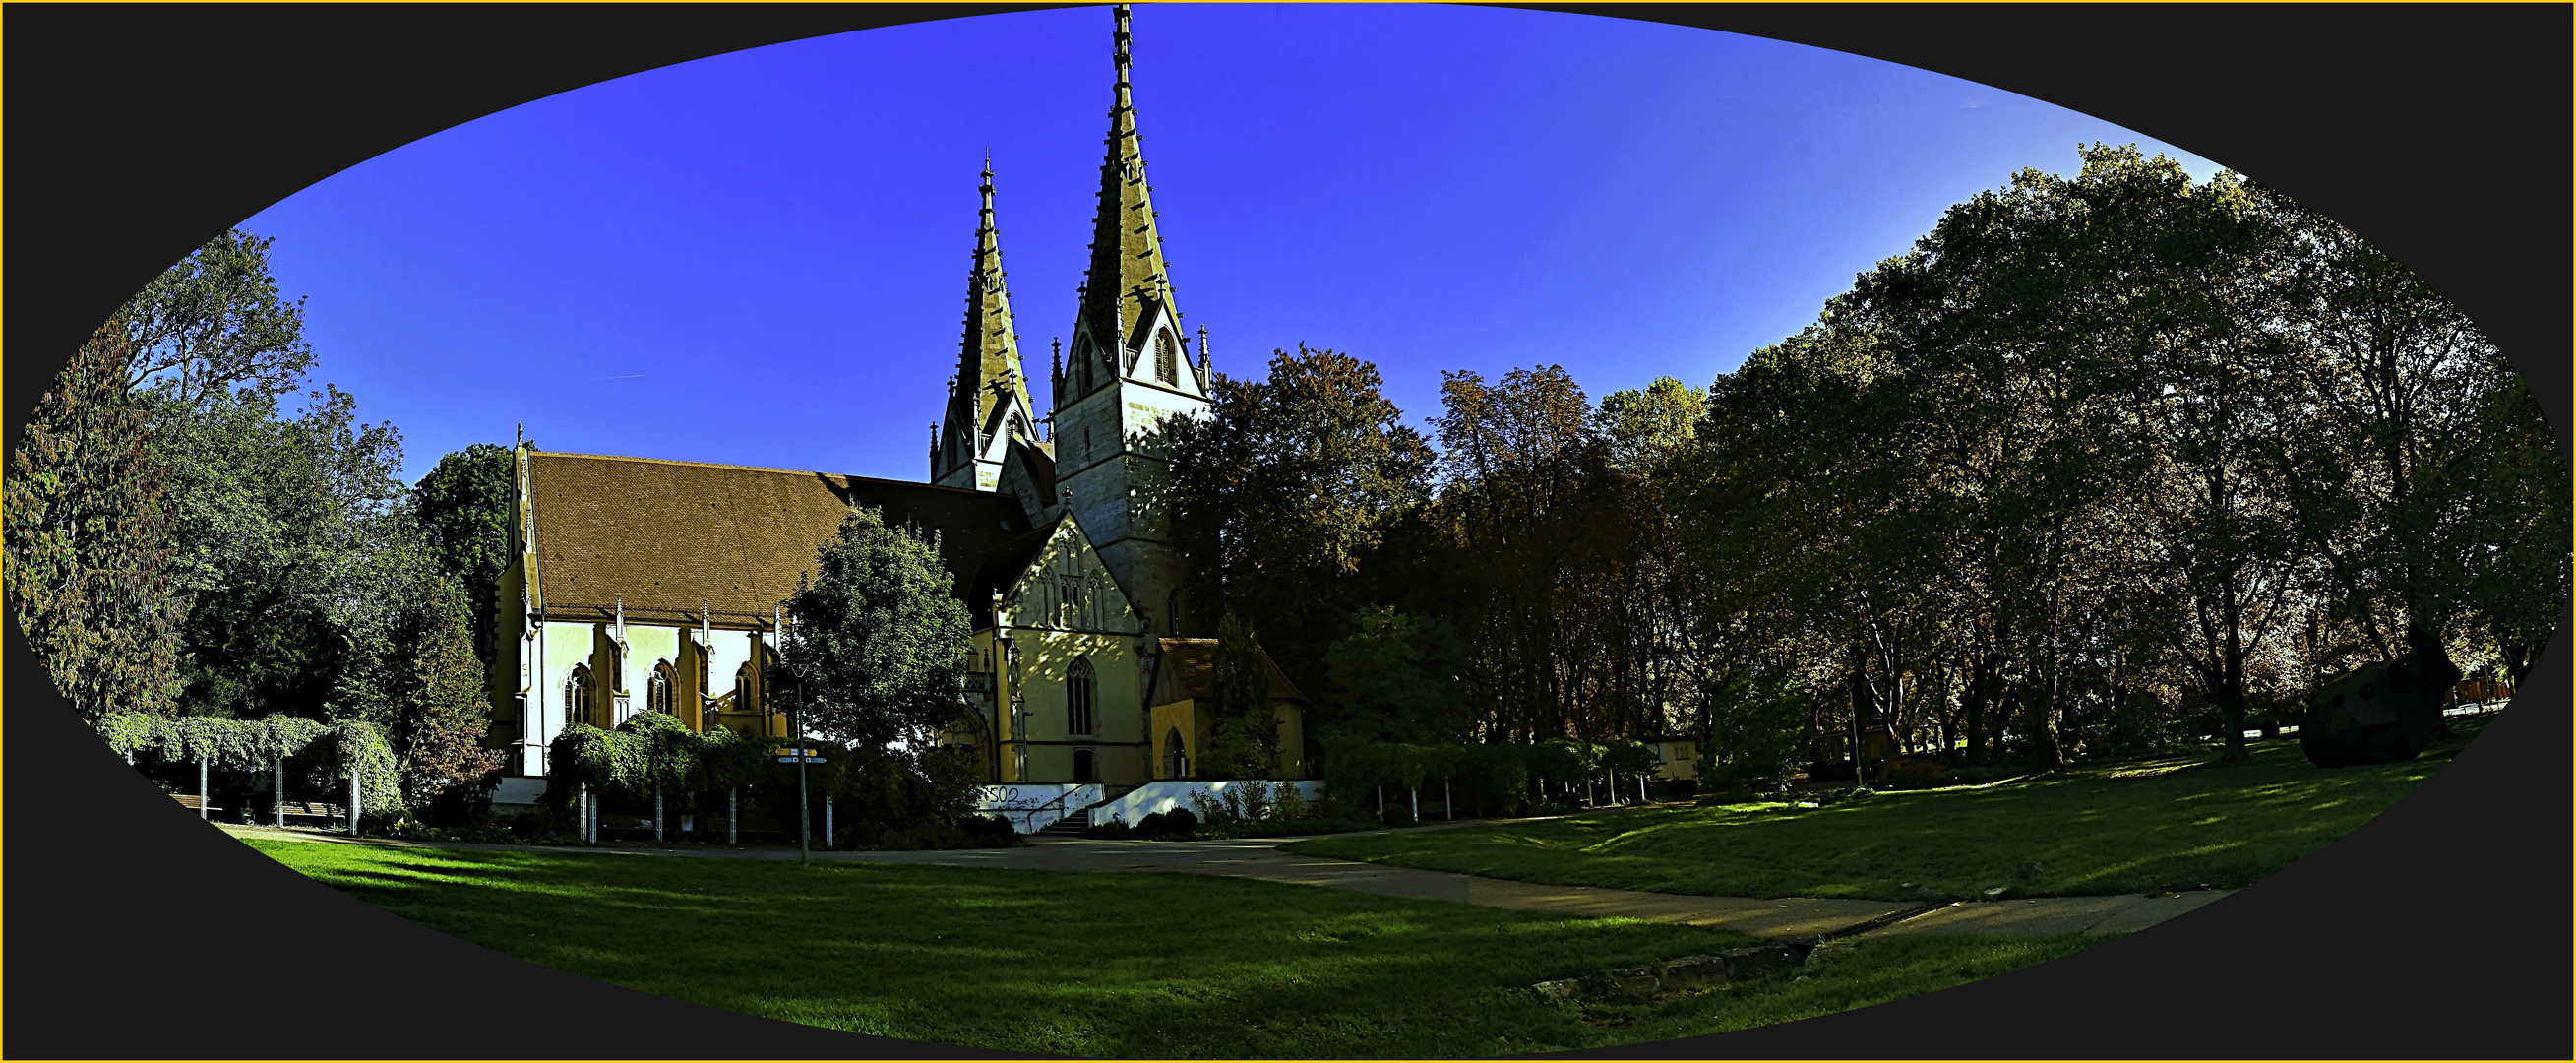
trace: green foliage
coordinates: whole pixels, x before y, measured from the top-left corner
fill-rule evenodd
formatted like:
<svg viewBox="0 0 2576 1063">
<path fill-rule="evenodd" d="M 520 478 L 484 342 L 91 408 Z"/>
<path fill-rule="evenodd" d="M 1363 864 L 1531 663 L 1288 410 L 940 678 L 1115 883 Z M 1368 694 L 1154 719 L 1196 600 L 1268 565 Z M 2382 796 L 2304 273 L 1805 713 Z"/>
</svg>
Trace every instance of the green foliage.
<svg viewBox="0 0 2576 1063">
<path fill-rule="evenodd" d="M 220 392 L 186 404 L 165 390 L 155 390 L 156 452 L 171 464 L 178 577 L 192 600 L 185 628 L 189 654 L 182 705 L 187 712 L 247 712 L 265 706 L 329 704 L 334 713 L 377 715 L 374 709 L 346 699 L 352 681 L 390 685 L 399 681 L 365 674 L 374 666 L 361 658 L 376 649 L 352 643 L 389 630 L 385 614 L 419 599 L 410 586 L 423 566 L 402 500 L 399 436 L 390 425 L 358 424 L 353 396 L 328 387 L 292 419 L 281 415 L 278 396 L 259 390 Z"/>
<path fill-rule="evenodd" d="M 878 510 L 854 507 L 818 555 L 819 571 L 809 580 L 801 576 L 797 592 L 784 605 L 791 625 L 780 664 L 786 674 L 800 676 L 804 692 L 803 727 L 862 747 L 881 748 L 901 738 L 921 746 L 932 729 L 955 718 L 969 632 L 967 613 L 951 593 L 952 578 L 932 544 L 885 525 Z M 787 689 L 785 675 L 772 689 Z"/>
<path fill-rule="evenodd" d="M 411 497 L 431 566 L 461 582 L 469 601 L 475 654 L 487 664 L 493 659 L 498 583 L 508 563 L 509 517 L 515 490 L 513 452 L 496 444 L 476 443 L 446 456 L 413 487 Z"/>
<path fill-rule="evenodd" d="M 1806 706 L 1799 683 L 1790 677 L 1772 671 L 1748 670 L 1731 679 L 1712 701 L 1709 713 L 1710 727 L 1702 751 L 1703 769 L 1717 776 L 1717 780 L 1744 786 L 1784 783 L 1806 749 Z"/>
<path fill-rule="evenodd" d="M 187 601 L 173 571 L 168 467 L 151 452 L 147 413 L 127 396 L 123 371 L 132 350 L 123 321 L 111 321 L 86 341 L 37 404 L 11 461 L 6 484 L 6 595 L 26 637 L 62 692 L 86 721 L 120 710 L 166 716 L 174 707 Z"/>
<path fill-rule="evenodd" d="M 1253 629 L 1227 613 L 1218 624 L 1218 644 L 1214 652 L 1211 735 L 1199 758 L 1199 770 L 1207 777 L 1222 779 L 1262 779 L 1277 771 L 1280 739 L 1278 717 L 1270 699 L 1271 677 L 1263 649 Z"/>
<path fill-rule="evenodd" d="M 233 230 L 218 236 L 154 279 L 121 311 L 134 342 L 122 375 L 129 391 L 160 382 L 182 402 L 195 403 L 238 386 L 275 394 L 290 390 L 315 360 L 302 335 L 302 299 L 287 303 L 279 294 L 267 260 L 273 240 Z"/>
<path fill-rule="evenodd" d="M 1599 764 L 1603 770 L 1625 776 L 1644 775 L 1654 773 L 1662 762 L 1653 750 L 1642 742 L 1622 739 L 1602 743 Z"/>
<path fill-rule="evenodd" d="M 1167 422 L 1170 438 L 1154 442 L 1172 455 L 1169 496 L 1174 532 L 1190 561 L 1191 634 L 1208 634 L 1211 620 L 1231 612 L 1250 626 L 1288 635 L 1271 647 L 1284 671 L 1305 690 L 1322 689 L 1324 652 L 1368 594 L 1358 575 L 1404 513 L 1429 499 L 1433 453 L 1417 431 L 1402 424 L 1402 412 L 1382 395 L 1379 372 L 1366 360 L 1301 346 L 1295 353 L 1275 351 L 1265 380 L 1216 379 L 1210 418 Z"/>
<path fill-rule="evenodd" d="M 1370 606 L 1355 615 L 1352 631 L 1335 642 L 1327 653 L 1329 722 L 1309 723 L 1315 730 L 1352 741 L 1393 741 L 1426 744 L 1460 741 L 1473 725 L 1473 708 L 1463 682 L 1468 663 L 1467 645 L 1444 616 L 1421 621 L 1384 606 Z"/>
<path fill-rule="evenodd" d="M 596 794 L 629 800 L 650 799 L 658 785 L 665 800 L 690 809 L 697 796 L 748 787 L 794 800 L 798 766 L 776 762 L 775 750 L 794 744 L 783 739 L 742 734 L 721 728 L 702 733 L 692 731 L 668 713 L 639 712 L 613 730 L 570 722 L 551 744 L 545 805 L 558 811 L 571 811 L 584 786 Z M 839 822 L 857 831 L 862 844 L 872 844 L 886 832 L 924 826 L 957 827 L 969 814 L 978 777 L 971 748 L 937 748 L 917 758 L 880 749 L 809 738 L 807 745 L 820 751 L 825 763 L 806 766 L 808 793 L 816 802 L 827 796 L 841 799 Z"/>
<path fill-rule="evenodd" d="M 402 767 L 380 728 L 356 719 L 324 722 L 279 713 L 253 721 L 211 716 L 165 718 L 139 712 L 112 712 L 93 724 L 113 751 L 125 756 L 151 756 L 172 764 L 191 764 L 203 758 L 209 767 L 233 771 L 263 770 L 283 761 L 345 777 L 354 768 L 359 774 L 366 815 L 397 818 L 409 810 L 401 789 Z"/>
<path fill-rule="evenodd" d="M 474 653 L 464 592 L 451 578 L 433 577 L 422 645 L 413 662 L 414 674 L 406 689 L 414 693 L 412 710 L 400 716 L 394 731 L 405 760 L 405 788 L 415 807 L 422 807 L 459 789 L 480 789 L 499 774 L 505 760 L 500 752 L 485 748 L 489 708 L 484 689 L 485 669 Z"/>
<path fill-rule="evenodd" d="M 1648 474 L 1689 444 L 1694 435 L 1697 422 L 1706 410 L 1707 389 L 1693 388 L 1671 377 L 1658 377 L 1646 389 L 1617 391 L 1602 398 L 1596 417 L 1597 429 L 1608 444 L 1611 465 L 1638 475 Z"/>
</svg>

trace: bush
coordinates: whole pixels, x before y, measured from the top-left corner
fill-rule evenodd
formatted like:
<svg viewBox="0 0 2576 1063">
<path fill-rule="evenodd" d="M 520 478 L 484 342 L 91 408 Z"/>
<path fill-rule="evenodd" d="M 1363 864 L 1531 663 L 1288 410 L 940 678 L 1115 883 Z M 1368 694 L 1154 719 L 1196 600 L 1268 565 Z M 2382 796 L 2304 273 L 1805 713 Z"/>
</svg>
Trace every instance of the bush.
<svg viewBox="0 0 2576 1063">
<path fill-rule="evenodd" d="M 1190 810 L 1174 809 L 1167 812 L 1154 813 L 1143 818 L 1134 828 L 1135 835 L 1149 840 L 1186 840 L 1194 836 L 1200 825 L 1200 818 Z"/>
<path fill-rule="evenodd" d="M 1949 765 L 1941 758 L 1918 756 L 1897 756 L 1882 762 L 1871 772 L 1870 783 L 1875 788 L 1898 790 L 1926 789 L 1945 784 L 1949 778 Z"/>
</svg>

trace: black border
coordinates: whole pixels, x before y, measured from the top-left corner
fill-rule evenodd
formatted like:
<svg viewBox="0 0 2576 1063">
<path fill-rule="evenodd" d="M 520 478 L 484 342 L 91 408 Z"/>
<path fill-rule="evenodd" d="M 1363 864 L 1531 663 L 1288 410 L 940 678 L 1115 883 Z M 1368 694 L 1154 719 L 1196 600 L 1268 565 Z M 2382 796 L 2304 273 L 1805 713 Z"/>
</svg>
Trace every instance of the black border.
<svg viewBox="0 0 2576 1063">
<path fill-rule="evenodd" d="M 2570 10 L 2563 6 L 1882 6 L 1521 5 L 1731 30 L 1868 55 L 2047 99 L 2175 144 L 2264 180 L 2358 229 L 2452 297 L 2509 352 L 2567 440 Z M 128 293 L 211 234 L 316 180 L 412 139 L 516 103 L 655 66 L 822 33 L 1046 5 L 686 6 L 11 7 L 6 8 L 7 144 L 7 442 L 68 351 Z M 1691 1057 L 2566 1057 L 2569 1053 L 2569 660 L 2562 633 L 2520 700 L 2447 770 L 2345 841 L 2194 917 L 2024 972 L 1851 1014 L 1594 1054 Z M 654 1058 L 956 1055 L 956 1050 L 814 1029 L 666 1001 L 486 952 L 357 904 L 192 823 L 72 721 L 10 622 L 7 793 L 29 807 L 10 822 L 18 860 L 8 880 L 8 1056 L 291 1057 L 382 1051 L 405 1056 Z M 281 983 L 315 986 L 342 1004 L 281 1008 L 258 992 Z"/>
</svg>

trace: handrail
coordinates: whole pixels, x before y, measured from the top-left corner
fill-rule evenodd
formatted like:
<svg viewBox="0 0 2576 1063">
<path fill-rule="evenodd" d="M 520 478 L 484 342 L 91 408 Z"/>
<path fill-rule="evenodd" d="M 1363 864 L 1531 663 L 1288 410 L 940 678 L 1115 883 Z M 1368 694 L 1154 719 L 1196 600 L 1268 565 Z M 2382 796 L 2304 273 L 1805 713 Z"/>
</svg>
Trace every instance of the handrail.
<svg viewBox="0 0 2576 1063">
<path fill-rule="evenodd" d="M 1106 796 L 1102 784 L 1088 783 L 1058 792 L 1051 798 L 1032 804 L 1022 804 L 1019 786 L 983 786 L 986 791 L 1004 791 L 1000 803 L 983 806 L 979 811 L 1000 814 L 1023 825 L 1022 833 L 1032 832 L 1046 825 L 1036 822 L 1040 816 L 1051 811 L 1055 814 L 1045 822 L 1050 823 L 1070 815 L 1076 808 L 1098 803 Z M 1072 804 L 1078 797 L 1083 799 L 1079 805 Z"/>
</svg>

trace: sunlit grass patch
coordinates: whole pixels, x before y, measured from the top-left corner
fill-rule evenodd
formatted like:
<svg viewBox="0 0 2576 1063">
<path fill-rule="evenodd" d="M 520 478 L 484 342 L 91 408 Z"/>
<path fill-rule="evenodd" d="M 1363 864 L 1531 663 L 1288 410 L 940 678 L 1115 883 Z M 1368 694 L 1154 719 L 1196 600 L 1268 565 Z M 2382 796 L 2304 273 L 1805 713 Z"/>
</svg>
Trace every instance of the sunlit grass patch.
<svg viewBox="0 0 2576 1063">
<path fill-rule="evenodd" d="M 1747 802 L 1688 809 L 1661 809 L 1408 834 L 1343 835 L 1288 844 L 1291 852 L 1548 883 L 1711 895 L 1836 897 L 1912 900 L 1938 895 L 1971 896 L 2001 885 L 2024 895 L 2110 894 L 2171 888 L 2247 886 L 2334 841 L 2396 802 L 2473 737 L 2482 720 L 2453 720 L 2455 733 L 2412 762 L 2323 770 L 2306 763 L 2293 740 L 2251 743 L 2251 762 L 2220 765 L 2212 755 L 2169 756 L 1967 789 L 1889 793 L 1815 808 L 1780 802 Z"/>
</svg>

